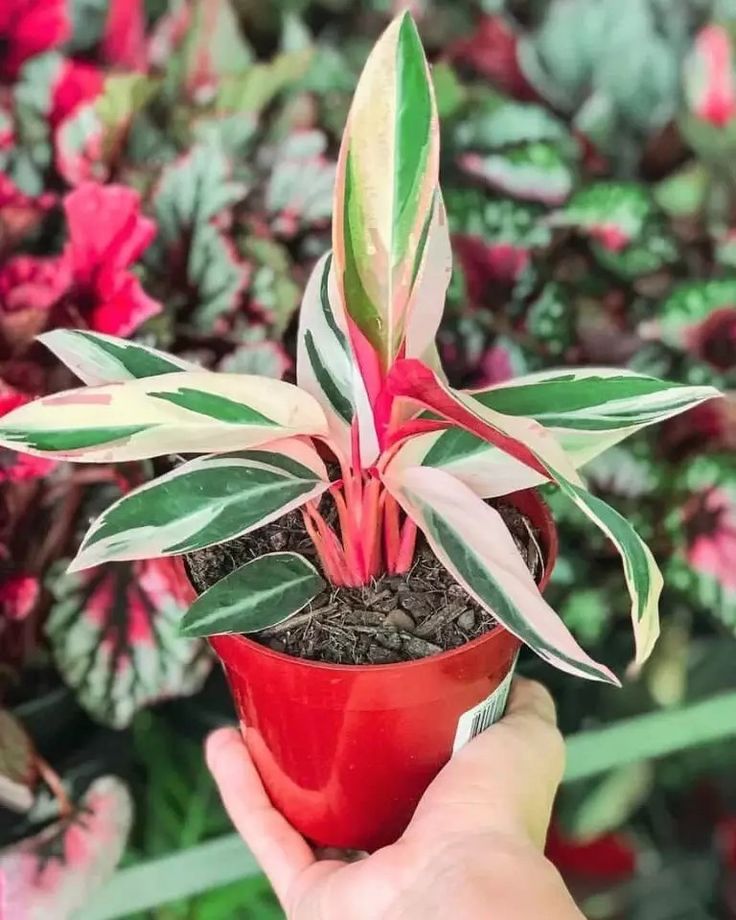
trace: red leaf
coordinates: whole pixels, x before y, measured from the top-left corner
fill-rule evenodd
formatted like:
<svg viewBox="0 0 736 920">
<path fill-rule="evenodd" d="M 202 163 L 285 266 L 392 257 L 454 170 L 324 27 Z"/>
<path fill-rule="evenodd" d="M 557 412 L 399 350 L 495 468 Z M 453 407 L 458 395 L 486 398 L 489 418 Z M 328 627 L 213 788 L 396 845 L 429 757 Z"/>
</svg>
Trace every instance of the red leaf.
<svg viewBox="0 0 736 920">
<path fill-rule="evenodd" d="M 39 596 L 40 590 L 39 578 L 24 574 L 17 574 L 0 583 L 0 602 L 4 616 L 11 620 L 18 621 L 24 620 L 32 610 Z"/>
<path fill-rule="evenodd" d="M 454 422 L 479 437 L 493 444 L 516 459 L 548 478 L 548 472 L 532 451 L 521 442 L 505 434 L 471 411 L 442 384 L 432 370 L 417 359 L 401 359 L 394 364 L 387 378 L 386 389 L 392 396 L 409 398 L 419 403 L 426 408 Z"/>
<path fill-rule="evenodd" d="M 466 281 L 469 297 L 476 303 L 483 302 L 490 284 L 494 282 L 513 283 L 530 262 L 530 255 L 528 249 L 505 242 L 489 242 L 480 237 L 465 235 L 454 235 L 453 240 L 453 249 L 462 267 Z"/>
<path fill-rule="evenodd" d="M 617 832 L 605 834 L 585 841 L 580 841 L 565 837 L 554 821 L 549 830 L 546 848 L 546 856 L 562 872 L 611 882 L 624 880 L 632 876 L 636 871 L 638 856 L 634 847 L 625 834 Z"/>
<path fill-rule="evenodd" d="M 146 320 L 160 312 L 163 307 L 145 293 L 136 278 L 127 270 L 154 238 L 156 231 L 154 222 L 140 214 L 140 197 L 135 190 L 119 185 L 102 186 L 96 183 L 84 183 L 67 195 L 64 202 L 69 231 L 69 241 L 61 258 L 71 278 L 70 290 L 63 306 L 61 321 L 73 325 L 87 324 L 94 330 L 122 336 L 128 335 Z"/>
<path fill-rule="evenodd" d="M 449 50 L 449 58 L 462 64 L 466 64 L 502 89 L 518 99 L 536 99 L 536 94 L 525 78 L 519 65 L 517 52 L 518 38 L 512 26 L 501 15 L 482 16 L 470 36 L 454 43 Z"/>
<path fill-rule="evenodd" d="M 10 80 L 14 79 L 25 61 L 66 41 L 71 33 L 71 23 L 66 0 L 3 0 L 0 4 L 0 47 L 2 51 L 0 58 L 0 76 Z"/>
<path fill-rule="evenodd" d="M 146 67 L 145 18 L 142 0 L 110 0 L 101 49 L 104 60 L 109 64 L 131 71 L 144 71 Z"/>
<path fill-rule="evenodd" d="M 98 888 L 109 878 L 122 855 L 131 825 L 132 809 L 129 793 L 119 779 L 112 777 L 101 777 L 92 784 L 71 819 L 61 820 L 7 848 L 0 853 L 0 905 L 6 910 L 1 916 L 10 920 L 49 920 L 75 916 Z"/>
<path fill-rule="evenodd" d="M 51 126 L 55 129 L 63 120 L 73 114 L 80 104 L 94 99 L 101 94 L 104 83 L 104 74 L 99 68 L 86 62 L 73 59 L 65 59 L 52 89 L 52 106 L 49 118 Z"/>
</svg>

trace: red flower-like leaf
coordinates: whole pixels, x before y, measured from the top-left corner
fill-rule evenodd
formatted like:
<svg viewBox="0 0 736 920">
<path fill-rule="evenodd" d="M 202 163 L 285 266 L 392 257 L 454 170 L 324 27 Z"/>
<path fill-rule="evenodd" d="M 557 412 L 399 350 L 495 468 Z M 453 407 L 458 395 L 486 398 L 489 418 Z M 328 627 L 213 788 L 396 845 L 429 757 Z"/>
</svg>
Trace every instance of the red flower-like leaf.
<svg viewBox="0 0 736 920">
<path fill-rule="evenodd" d="M 51 125 L 54 129 L 66 118 L 72 115 L 80 104 L 95 99 L 102 91 L 104 83 L 104 74 L 99 68 L 87 62 L 73 59 L 65 59 L 59 69 L 59 73 L 52 87 L 52 106 L 49 118 Z"/>
<path fill-rule="evenodd" d="M 129 793 L 120 780 L 113 777 L 102 777 L 93 782 L 71 818 L 65 818 L 0 852 L 0 915 L 6 920 L 48 920 L 75 916 L 93 894 L 111 875 L 122 855 L 128 836 L 132 819 L 132 807 Z"/>
<path fill-rule="evenodd" d="M 155 701 L 196 692 L 209 672 L 211 660 L 200 643 L 181 638 L 178 634 L 178 622 L 188 606 L 188 597 L 177 579 L 175 567 L 169 558 L 125 564 L 114 564 L 58 578 L 51 588 L 55 599 L 46 628 L 58 667 L 65 679 L 75 690 L 79 701 L 98 720 L 117 728 L 127 725 L 137 710 Z"/>
<path fill-rule="evenodd" d="M 693 496 L 683 510 L 686 529 L 689 535 L 688 562 L 691 567 L 702 574 L 711 576 L 728 591 L 736 591 L 736 510 L 731 495 L 726 491 L 715 487 Z"/>
<path fill-rule="evenodd" d="M 71 31 L 71 23 L 66 0 L 1 0 L 0 11 L 0 77 L 11 80 L 16 77 L 23 63 L 30 58 L 60 45 L 69 38 Z"/>
<path fill-rule="evenodd" d="M 62 257 L 64 266 L 70 277 L 70 288 L 63 301 L 58 321 L 72 326 L 86 325 L 97 331 L 122 336 L 128 335 L 144 322 L 161 311 L 161 305 L 146 294 L 138 280 L 128 269 L 152 240 L 156 232 L 155 223 L 140 214 L 140 197 L 133 189 L 117 185 L 104 186 L 94 183 L 84 183 L 65 197 L 64 205 L 69 231 L 69 240 Z"/>
<path fill-rule="evenodd" d="M 102 43 L 102 55 L 107 63 L 131 71 L 144 71 L 146 67 L 145 18 L 142 0 L 110 0 Z"/>
<path fill-rule="evenodd" d="M 39 579 L 35 576 L 24 574 L 17 574 L 0 583 L 0 604 L 4 616 L 10 620 L 22 621 L 30 614 L 38 599 L 40 591 Z"/>
</svg>

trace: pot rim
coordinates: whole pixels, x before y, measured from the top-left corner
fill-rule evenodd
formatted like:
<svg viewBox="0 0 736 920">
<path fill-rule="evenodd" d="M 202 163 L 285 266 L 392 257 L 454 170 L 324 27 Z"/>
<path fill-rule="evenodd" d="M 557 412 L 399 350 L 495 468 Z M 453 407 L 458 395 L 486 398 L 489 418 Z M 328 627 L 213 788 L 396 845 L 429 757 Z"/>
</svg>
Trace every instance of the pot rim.
<svg viewBox="0 0 736 920">
<path fill-rule="evenodd" d="M 346 671 L 355 674 L 368 672 L 375 673 L 395 674 L 397 670 L 411 668 L 432 667 L 453 661 L 464 654 L 471 653 L 485 643 L 497 641 L 505 634 L 514 635 L 500 623 L 488 631 L 456 648 L 415 660 L 380 664 L 343 664 L 310 660 L 276 651 L 242 634 L 221 634 L 208 637 L 207 640 L 219 656 L 217 645 L 243 645 L 268 658 L 289 663 L 294 667 L 300 667 L 310 671 L 341 673 Z M 556 526 L 546 502 L 535 487 L 508 494 L 502 497 L 512 503 L 522 495 L 525 502 L 527 498 L 535 502 L 541 519 L 540 523 L 547 539 L 545 569 L 541 580 L 542 588 L 546 585 L 555 563 L 557 555 L 557 539 Z M 182 557 L 176 557 L 182 577 L 190 584 Z M 521 640 L 515 637 L 518 643 L 522 644 Z"/>
</svg>

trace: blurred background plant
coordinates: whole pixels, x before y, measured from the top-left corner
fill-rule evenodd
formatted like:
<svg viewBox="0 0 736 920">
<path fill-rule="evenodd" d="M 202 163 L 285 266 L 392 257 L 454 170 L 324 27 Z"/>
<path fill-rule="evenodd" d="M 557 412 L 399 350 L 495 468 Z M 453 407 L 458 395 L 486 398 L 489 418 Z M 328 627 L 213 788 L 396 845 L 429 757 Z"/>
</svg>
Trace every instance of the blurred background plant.
<svg viewBox="0 0 736 920">
<path fill-rule="evenodd" d="M 454 384 L 478 385 L 554 365 L 615 364 L 684 381 L 715 383 L 730 395 L 616 448 L 587 470 L 598 491 L 634 521 L 666 570 L 663 636 L 654 658 L 640 674 L 631 671 L 624 584 L 610 548 L 548 496 L 558 516 L 563 550 L 549 595 L 585 646 L 628 678 L 623 692 L 566 681 L 527 655 L 521 668 L 553 686 L 565 732 L 690 703 L 736 685 L 736 208 L 736 12 L 729 0 L 413 0 L 412 7 L 433 63 L 443 134 L 442 180 L 454 238 L 455 268 L 440 350 Z M 62 324 L 137 338 L 224 370 L 288 377 L 293 371 L 295 313 L 310 266 L 329 244 L 331 193 L 338 142 L 356 78 L 368 49 L 399 3 L 377 0 L 3 0 L 0 26 L 0 412 L 71 382 L 32 340 L 42 330 Z M 74 915 L 118 865 L 132 865 L 211 839 L 229 829 L 199 753 L 202 735 L 231 716 L 227 695 L 206 648 L 175 636 L 183 604 L 166 561 L 113 566 L 70 577 L 63 569 L 89 519 L 113 497 L 151 474 L 150 468 L 80 470 L 3 452 L 0 472 L 0 879 L 29 905 L 29 917 L 57 920 Z M 736 749 L 725 741 L 564 787 L 548 847 L 590 918 L 665 920 L 736 917 Z M 251 879 L 144 915 L 160 918 L 276 917 L 279 913 L 263 881 Z"/>
</svg>

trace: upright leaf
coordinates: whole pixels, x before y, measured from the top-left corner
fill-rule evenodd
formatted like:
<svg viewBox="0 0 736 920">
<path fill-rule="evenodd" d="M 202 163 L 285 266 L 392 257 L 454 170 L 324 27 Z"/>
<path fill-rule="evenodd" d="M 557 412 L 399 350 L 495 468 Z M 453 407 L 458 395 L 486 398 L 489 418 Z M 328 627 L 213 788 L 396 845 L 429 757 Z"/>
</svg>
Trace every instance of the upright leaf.
<svg viewBox="0 0 736 920">
<path fill-rule="evenodd" d="M 211 660 L 200 644 L 183 641 L 178 634 L 179 621 L 187 609 L 189 597 L 183 593 L 171 560 L 152 560 L 129 565 L 103 566 L 83 573 L 52 578 L 50 586 L 54 599 L 46 630 L 55 663 L 66 683 L 74 689 L 76 698 L 94 719 L 115 728 L 125 728 L 140 708 L 166 698 L 189 695 L 198 691 L 210 670 Z"/>
<path fill-rule="evenodd" d="M 439 145 L 438 122 L 431 80 L 418 33 L 410 16 L 406 13 L 393 21 L 371 52 L 355 93 L 339 156 L 333 227 L 333 245 L 338 288 L 354 328 L 351 332 L 362 371 L 372 389 L 370 373 L 387 370 L 397 354 L 404 337 L 410 295 L 427 236 L 425 229 L 431 217 L 438 172 Z"/>
<path fill-rule="evenodd" d="M 185 553 L 236 538 L 264 525 L 323 493 L 329 486 L 327 471 L 314 448 L 296 439 L 271 444 L 268 449 L 229 454 L 215 454 L 190 461 L 125 495 L 105 511 L 91 526 L 69 571 L 78 571 L 104 562 L 151 558 Z"/>
<path fill-rule="evenodd" d="M 373 415 L 368 399 L 364 382 L 356 363 L 349 339 L 345 314 L 336 292 L 331 254 L 327 254 L 317 263 L 308 282 L 300 310 L 297 353 L 297 383 L 320 403 L 327 418 L 331 435 L 345 457 L 351 456 L 355 436 L 359 439 L 360 455 L 364 466 L 374 462 L 378 452 L 378 446 Z"/>
<path fill-rule="evenodd" d="M 206 591 L 195 601 L 181 622 L 180 631 L 186 637 L 201 637 L 229 633 L 250 633 L 267 628 L 286 619 L 306 606 L 325 586 L 325 582 L 311 563 L 296 553 L 281 552 L 259 557 L 239 567 Z"/>
<path fill-rule="evenodd" d="M 437 557 L 472 597 L 546 661 L 563 670 L 576 675 L 617 684 L 617 679 L 606 667 L 592 660 L 577 643 L 553 609 L 544 601 L 501 516 L 466 487 L 445 472 L 434 469 L 415 467 L 396 472 L 389 471 L 384 478 L 386 485 L 405 511 L 420 527 Z"/>
<path fill-rule="evenodd" d="M 38 339 L 87 385 L 94 386 L 134 379 L 146 378 L 179 371 L 191 371 L 202 372 L 202 368 L 178 357 L 138 343 L 112 336 L 80 329 L 56 329 L 38 336 Z"/>
<path fill-rule="evenodd" d="M 326 419 L 317 401 L 289 383 L 245 375 L 214 374 L 205 372 L 175 373 L 95 387 L 79 388 L 39 399 L 3 416 L 0 428 L 0 444 L 32 454 L 82 462 L 105 462 L 142 459 L 173 453 L 199 453 L 243 449 L 294 435 L 326 434 Z"/>
</svg>

